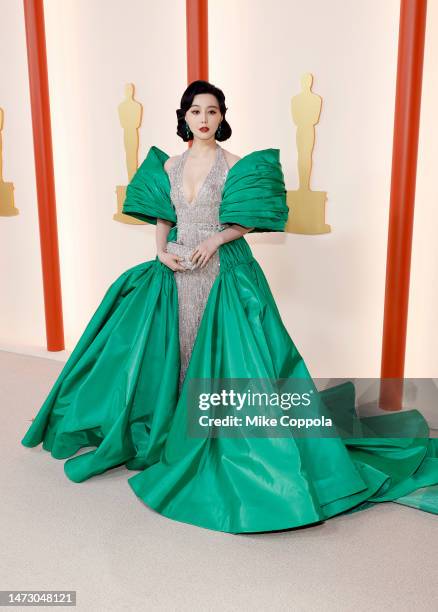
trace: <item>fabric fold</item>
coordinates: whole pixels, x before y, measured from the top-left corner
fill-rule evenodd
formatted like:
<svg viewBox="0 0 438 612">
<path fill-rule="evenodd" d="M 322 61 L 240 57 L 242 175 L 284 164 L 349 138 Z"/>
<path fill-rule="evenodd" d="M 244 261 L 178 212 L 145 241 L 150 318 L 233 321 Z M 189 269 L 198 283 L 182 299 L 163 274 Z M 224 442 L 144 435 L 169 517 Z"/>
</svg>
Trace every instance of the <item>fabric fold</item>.
<svg viewBox="0 0 438 612">
<path fill-rule="evenodd" d="M 157 461 L 169 429 L 177 396 L 179 361 L 177 294 L 174 278 L 167 267 L 157 261 L 148 261 L 125 271 L 109 288 L 22 441 L 24 446 L 33 447 L 42 442 L 45 449 L 58 459 L 70 457 L 83 447 L 97 446 L 97 449 L 70 459 L 64 464 L 67 477 L 78 482 L 123 463 L 130 469 L 140 469 Z"/>
</svg>

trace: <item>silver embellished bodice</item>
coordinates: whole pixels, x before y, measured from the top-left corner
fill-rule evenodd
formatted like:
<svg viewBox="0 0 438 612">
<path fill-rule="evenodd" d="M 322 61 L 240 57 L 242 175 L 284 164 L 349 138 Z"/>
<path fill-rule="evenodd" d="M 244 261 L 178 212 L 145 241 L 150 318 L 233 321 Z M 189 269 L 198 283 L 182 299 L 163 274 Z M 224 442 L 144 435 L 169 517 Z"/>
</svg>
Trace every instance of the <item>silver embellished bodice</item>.
<svg viewBox="0 0 438 612">
<path fill-rule="evenodd" d="M 221 194 L 228 170 L 228 166 L 222 149 L 217 143 L 215 161 L 193 201 L 189 203 L 185 197 L 183 187 L 183 174 L 185 163 L 190 152 L 188 148 L 173 165 L 169 171 L 171 187 L 170 195 L 177 215 L 177 242 L 184 245 L 196 247 L 201 241 L 224 226 L 219 226 L 219 208 L 221 200 Z"/>
<path fill-rule="evenodd" d="M 189 267 L 189 255 L 203 240 L 228 226 L 219 224 L 219 212 L 222 191 L 229 168 L 222 148 L 216 143 L 216 154 L 214 163 L 191 204 L 186 200 L 183 189 L 183 169 L 191 149 L 187 149 L 169 169 L 169 177 L 171 188 L 170 195 L 177 215 L 177 241 L 167 243 L 167 251 L 186 258 L 186 263 Z M 180 391 L 189 363 L 193 346 L 208 296 L 213 283 L 219 272 L 219 252 L 216 251 L 204 268 L 187 269 L 183 272 L 178 271 L 174 272 L 178 290 L 179 316 L 179 331 L 181 364 L 180 379 Z"/>
</svg>

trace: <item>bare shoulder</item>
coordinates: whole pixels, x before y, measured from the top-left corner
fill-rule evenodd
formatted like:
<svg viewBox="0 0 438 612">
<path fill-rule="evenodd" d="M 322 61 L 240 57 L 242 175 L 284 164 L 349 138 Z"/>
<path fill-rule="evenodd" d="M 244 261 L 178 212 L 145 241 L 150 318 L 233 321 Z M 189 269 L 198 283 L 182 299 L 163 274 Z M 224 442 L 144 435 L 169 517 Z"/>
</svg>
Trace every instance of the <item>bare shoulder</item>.
<svg viewBox="0 0 438 612">
<path fill-rule="evenodd" d="M 169 172 L 175 163 L 180 159 L 181 155 L 176 155 L 168 158 L 165 162 L 163 166 L 166 172 L 169 173 Z"/>
<path fill-rule="evenodd" d="M 222 149 L 225 155 L 229 168 L 230 168 L 240 159 L 242 159 L 240 157 L 230 152 L 222 147 Z"/>
</svg>

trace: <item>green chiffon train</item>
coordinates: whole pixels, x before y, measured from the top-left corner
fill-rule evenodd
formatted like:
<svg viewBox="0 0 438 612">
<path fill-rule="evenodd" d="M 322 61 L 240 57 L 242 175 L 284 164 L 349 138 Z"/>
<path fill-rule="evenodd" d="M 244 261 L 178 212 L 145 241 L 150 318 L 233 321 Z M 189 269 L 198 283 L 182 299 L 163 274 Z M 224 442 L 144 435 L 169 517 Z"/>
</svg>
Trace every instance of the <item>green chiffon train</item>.
<svg viewBox="0 0 438 612">
<path fill-rule="evenodd" d="M 382 416 L 400 436 L 388 438 L 308 438 L 192 437 L 187 434 L 187 401 L 189 380 L 195 378 L 296 378 L 312 380 L 305 363 L 283 323 L 267 280 L 244 237 L 219 246 L 220 270 L 210 292 L 197 335 L 183 388 L 178 392 L 180 361 L 178 327 L 178 294 L 173 272 L 156 258 L 128 269 L 110 285 L 21 443 L 27 447 L 40 445 L 56 459 L 65 459 L 64 470 L 69 480 L 78 483 L 118 466 L 137 471 L 127 482 L 143 503 L 168 518 L 219 531 L 234 533 L 281 530 L 320 522 L 339 514 L 355 512 L 388 500 L 438 515 L 438 439 L 430 439 L 427 423 L 417 409 Z M 246 155 L 230 169 L 222 195 L 220 223 L 240 223 L 260 231 L 283 231 L 288 213 L 282 172 L 277 149 L 267 149 Z M 123 212 L 153 224 L 159 218 L 177 222 L 170 197 L 168 176 L 162 168 L 168 154 L 153 146 L 129 185 Z M 342 420 L 343 415 L 356 418 L 354 385 L 346 383 L 321 392 L 322 401 Z M 176 226 L 172 228 L 168 240 L 176 240 Z M 415 432 L 411 438 L 403 437 L 406 431 Z"/>
</svg>

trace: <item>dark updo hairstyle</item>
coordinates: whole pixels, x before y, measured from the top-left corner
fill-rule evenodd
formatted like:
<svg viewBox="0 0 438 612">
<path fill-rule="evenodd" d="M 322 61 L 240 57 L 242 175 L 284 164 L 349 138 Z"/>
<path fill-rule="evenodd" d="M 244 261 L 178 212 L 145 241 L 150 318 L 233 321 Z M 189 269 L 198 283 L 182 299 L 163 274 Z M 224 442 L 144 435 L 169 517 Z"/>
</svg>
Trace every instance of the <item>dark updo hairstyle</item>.
<svg viewBox="0 0 438 612">
<path fill-rule="evenodd" d="M 192 105 L 194 97 L 198 94 L 209 93 L 216 97 L 223 118 L 220 124 L 220 135 L 215 135 L 216 140 L 220 141 L 224 141 L 231 137 L 232 131 L 230 126 L 225 117 L 227 109 L 225 102 L 225 97 L 222 90 L 205 80 L 196 80 L 189 84 L 182 96 L 180 103 L 180 108 L 176 110 L 178 122 L 177 127 L 177 135 L 181 137 L 183 141 L 187 142 L 193 139 L 193 133 L 189 131 L 189 137 L 187 137 L 185 115 Z"/>
</svg>

